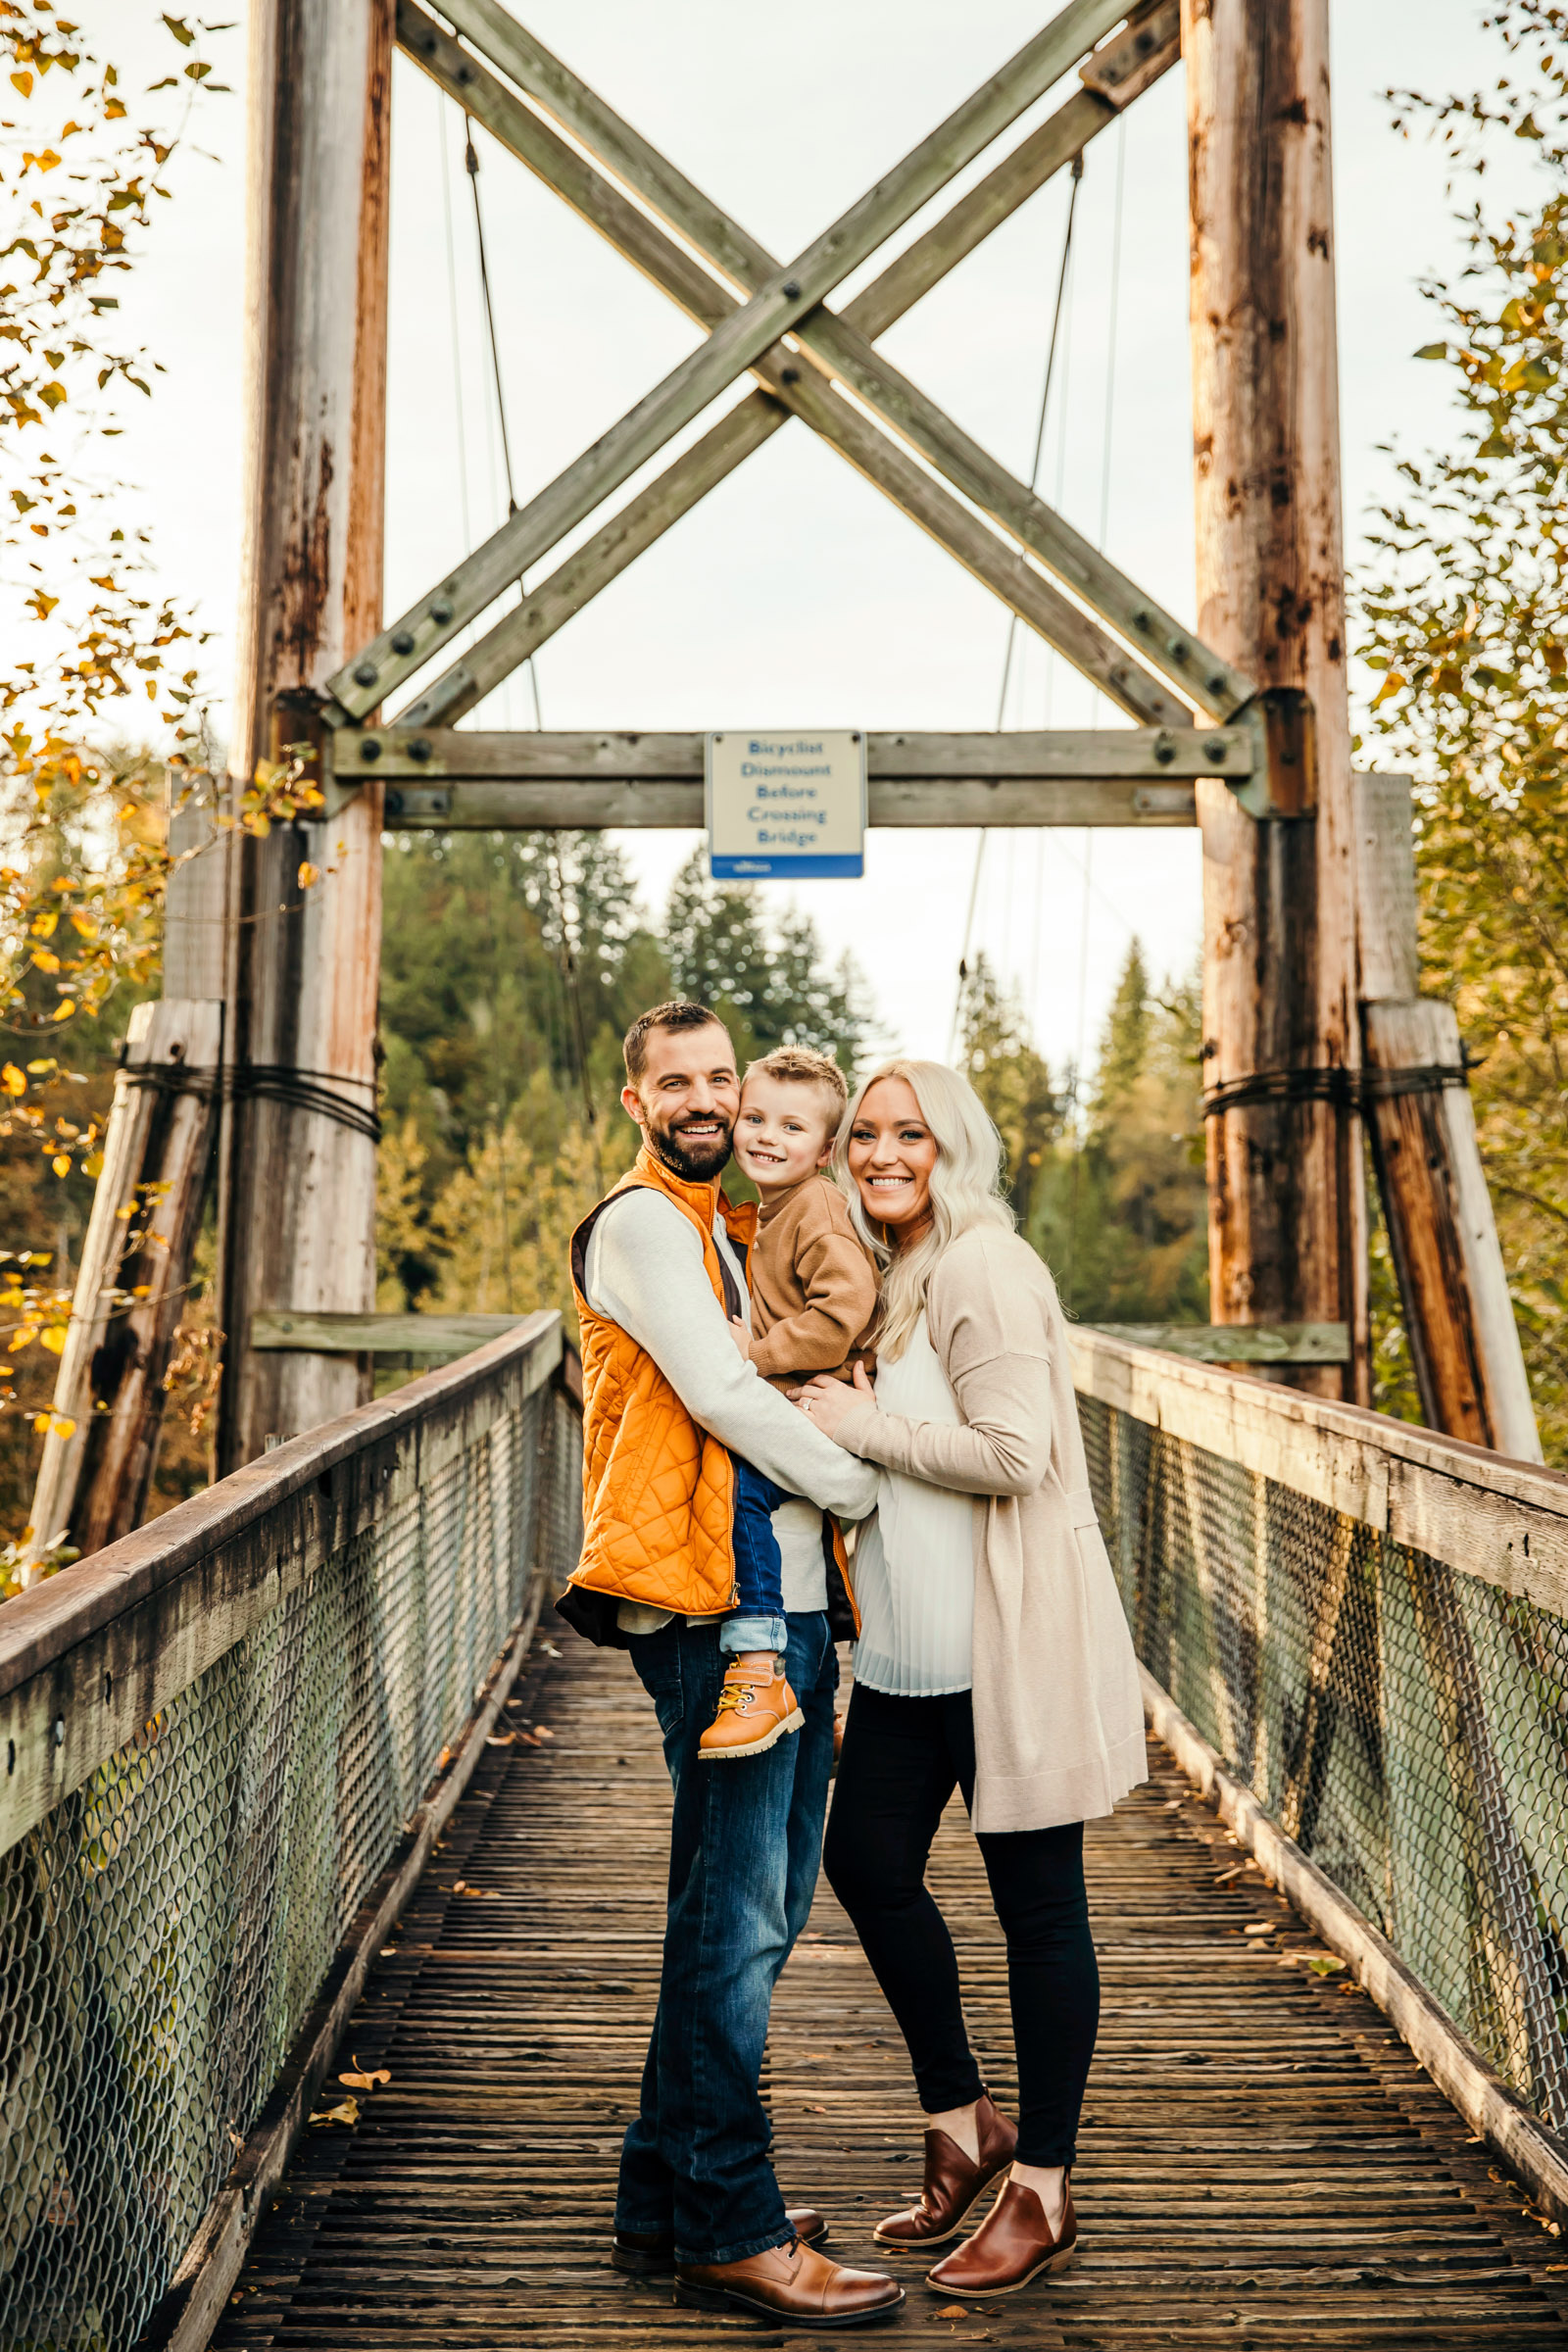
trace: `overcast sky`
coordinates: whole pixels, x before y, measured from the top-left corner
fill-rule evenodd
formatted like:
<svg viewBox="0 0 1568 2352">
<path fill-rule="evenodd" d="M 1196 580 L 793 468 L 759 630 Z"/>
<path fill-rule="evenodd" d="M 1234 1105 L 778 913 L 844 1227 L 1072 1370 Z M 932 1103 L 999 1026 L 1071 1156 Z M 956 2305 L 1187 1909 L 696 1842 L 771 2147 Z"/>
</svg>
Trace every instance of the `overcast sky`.
<svg viewBox="0 0 1568 2352">
<path fill-rule="evenodd" d="M 1008 621 L 1003 608 L 799 423 L 791 424 L 545 649 L 537 667 L 545 725 L 705 729 L 753 725 L 981 730 L 995 725 Z M 530 26 L 777 254 L 798 251 L 1046 20 L 1046 0 L 796 0 L 785 10 L 718 0 L 519 0 Z M 1180 615 L 1194 612 L 1183 95 L 1174 73 L 1090 149 L 1041 480 L 1044 493 Z M 1409 356 L 1432 333 L 1415 287 L 1425 271 L 1451 270 L 1459 249 L 1434 150 L 1395 138 L 1381 93 L 1391 82 L 1472 89 L 1499 71 L 1478 0 L 1333 0 L 1346 516 L 1350 549 L 1389 473 L 1379 443 L 1428 444 L 1446 428 L 1442 372 Z M 244 28 L 212 45 L 236 94 L 208 102 L 185 159 L 121 315 L 166 364 L 154 405 L 126 412 L 125 466 L 155 525 L 161 571 L 216 634 L 205 658 L 220 699 L 229 687 L 240 481 Z M 395 77 L 387 611 L 396 613 L 504 516 L 506 503 L 460 127 L 428 81 L 400 57 Z M 519 502 L 551 478 L 692 349 L 697 333 L 670 304 L 481 133 L 481 187 L 499 315 L 502 375 Z M 1041 1048 L 1058 1064 L 1095 1037 L 1130 937 L 1141 936 L 1156 976 L 1196 957 L 1200 923 L 1197 835 L 1100 833 L 994 833 L 981 881 L 976 935 L 1027 1001 Z M 1047 188 L 885 338 L 888 354 L 1017 472 L 1027 474 L 1063 226 L 1065 185 Z M 912 1052 L 947 1053 L 975 836 L 872 833 L 864 882 L 798 886 L 831 948 L 851 947 L 869 979 L 886 1033 Z M 1099 699 L 1023 631 L 1004 721 L 1010 727 L 1091 724 Z M 146 78 L 169 70 L 153 0 L 89 0 L 74 11 L 105 49 Z M 693 836 L 625 836 L 652 908 Z M 515 680 L 478 712 L 481 725 L 530 724 L 526 694 Z"/>
</svg>

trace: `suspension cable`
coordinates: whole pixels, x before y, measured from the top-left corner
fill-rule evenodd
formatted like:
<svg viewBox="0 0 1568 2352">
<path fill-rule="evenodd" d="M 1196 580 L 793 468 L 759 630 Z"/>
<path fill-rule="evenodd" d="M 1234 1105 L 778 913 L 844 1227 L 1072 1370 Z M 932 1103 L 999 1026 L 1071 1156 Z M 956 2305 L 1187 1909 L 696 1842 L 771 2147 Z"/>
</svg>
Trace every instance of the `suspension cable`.
<svg viewBox="0 0 1568 2352">
<path fill-rule="evenodd" d="M 1085 828 L 1082 887 L 1077 1035 L 1072 1093 L 1075 1134 L 1063 1281 L 1064 1298 L 1072 1306 L 1084 1140 L 1082 1110 L 1083 1066 L 1087 1046 L 1087 991 L 1090 929 L 1093 895 L 1093 832 Z M 1103 552 L 1108 530 L 1123 242 L 1126 122 L 1123 115 L 1119 120 L 1113 218 L 1112 250 L 1100 519 L 1097 547 Z M 1097 700 L 1093 723 L 1098 728 L 1101 709 Z"/>
<path fill-rule="evenodd" d="M 1033 493 L 1038 486 L 1051 391 L 1055 368 L 1079 192 L 1084 173 L 1084 156 L 1082 150 L 1073 158 L 1068 204 L 1030 469 L 1029 488 Z M 984 828 L 978 837 L 958 968 L 958 983 L 950 1038 L 949 1060 L 953 1062 L 956 1054 L 968 969 L 968 960 L 987 838 Z M 1017 613 L 1009 612 L 995 730 L 1003 728 L 1018 625 Z"/>
</svg>

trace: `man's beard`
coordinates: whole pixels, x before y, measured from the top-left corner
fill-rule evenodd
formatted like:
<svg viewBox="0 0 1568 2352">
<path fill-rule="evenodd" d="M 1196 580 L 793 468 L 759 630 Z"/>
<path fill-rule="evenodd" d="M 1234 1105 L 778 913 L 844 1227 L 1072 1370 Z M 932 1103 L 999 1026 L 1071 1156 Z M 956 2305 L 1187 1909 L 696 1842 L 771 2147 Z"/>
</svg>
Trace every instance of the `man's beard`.
<svg viewBox="0 0 1568 2352">
<path fill-rule="evenodd" d="M 688 1182 L 709 1182 L 720 1173 L 731 1155 L 733 1127 L 719 1119 L 719 1133 L 687 1146 L 679 1129 L 673 1126 L 661 1129 L 650 1123 L 647 1132 L 650 1145 L 659 1158 L 677 1176 Z"/>
</svg>

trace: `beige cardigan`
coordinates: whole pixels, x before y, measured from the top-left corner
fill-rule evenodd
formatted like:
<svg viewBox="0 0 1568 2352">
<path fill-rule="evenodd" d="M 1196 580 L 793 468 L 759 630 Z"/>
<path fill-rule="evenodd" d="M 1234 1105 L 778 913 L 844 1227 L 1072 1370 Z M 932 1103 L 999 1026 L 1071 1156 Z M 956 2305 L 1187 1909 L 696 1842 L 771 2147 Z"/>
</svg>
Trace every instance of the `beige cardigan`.
<svg viewBox="0 0 1568 2352">
<path fill-rule="evenodd" d="M 1148 1774 L 1143 1712 L 1134 1649 L 1091 1496 L 1061 1307 L 1048 1268 L 1019 1236 L 999 1226 L 962 1233 L 947 1250 L 930 1277 L 927 1330 L 963 1417 L 959 1427 L 912 1421 L 861 1400 L 839 1424 L 837 1442 L 863 1458 L 975 1498 L 975 1584 L 972 1675 L 977 1773 L 973 1819 L 976 1831 L 1006 1834 L 1102 1816 Z"/>
</svg>

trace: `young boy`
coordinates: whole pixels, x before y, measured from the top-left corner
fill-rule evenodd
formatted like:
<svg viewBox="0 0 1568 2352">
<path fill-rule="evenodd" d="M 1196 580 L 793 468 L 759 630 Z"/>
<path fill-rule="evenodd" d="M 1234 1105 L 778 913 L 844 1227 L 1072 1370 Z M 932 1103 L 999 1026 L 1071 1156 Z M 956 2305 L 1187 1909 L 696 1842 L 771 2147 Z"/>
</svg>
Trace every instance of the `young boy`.
<svg viewBox="0 0 1568 2352">
<path fill-rule="evenodd" d="M 850 1095 L 836 1059 L 785 1044 L 745 1071 L 736 1129 L 736 1157 L 762 1197 L 750 1262 L 754 1329 L 733 1323 L 736 1344 L 762 1376 L 784 1389 L 821 1370 L 844 1378 L 877 1304 L 877 1278 L 849 1219 L 849 1203 L 824 1170 Z M 773 1513 L 789 1497 L 783 1489 L 736 1455 L 736 1609 L 719 1629 L 719 1647 L 733 1658 L 712 1723 L 698 1743 L 698 1756 L 708 1765 L 760 1754 L 805 1721 L 782 1666 L 787 1637 Z"/>
<path fill-rule="evenodd" d="M 738 1321 L 733 1326 L 737 1344 L 762 1376 L 783 1387 L 823 1371 L 848 1379 L 851 1360 L 875 1312 L 876 1285 L 869 1258 L 856 1235 L 844 1196 L 823 1172 L 848 1100 L 847 1082 L 835 1061 L 807 1049 L 783 1047 L 751 1065 L 745 1074 L 734 1139 L 735 1157 L 760 1194 L 759 1231 L 750 1254 L 751 1331 Z M 786 1642 L 779 1554 L 770 1515 L 789 1496 L 749 1462 L 735 1456 L 734 1543 L 737 1594 L 735 1611 L 720 1628 L 720 1648 L 732 1655 L 714 1721 L 699 1741 L 701 1760 L 730 1760 L 760 1754 L 805 1722 L 783 1670 Z"/>
</svg>

